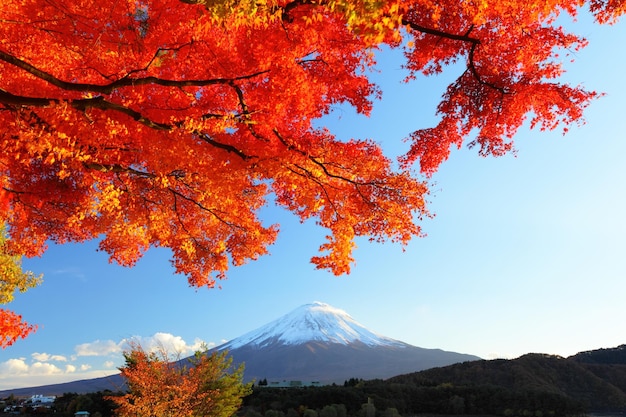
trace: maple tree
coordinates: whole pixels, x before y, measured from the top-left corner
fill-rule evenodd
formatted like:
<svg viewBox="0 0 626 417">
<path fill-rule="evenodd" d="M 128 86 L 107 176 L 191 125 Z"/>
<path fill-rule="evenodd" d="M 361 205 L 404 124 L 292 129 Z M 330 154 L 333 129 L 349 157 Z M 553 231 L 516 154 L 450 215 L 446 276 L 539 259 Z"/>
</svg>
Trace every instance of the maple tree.
<svg viewBox="0 0 626 417">
<path fill-rule="evenodd" d="M 41 256 L 49 241 L 61 243 L 97 239 L 113 261 L 130 267 L 151 247 L 169 247 L 176 272 L 186 275 L 191 285 L 212 287 L 230 268 L 265 255 L 277 236 L 279 226 L 263 224 L 258 211 L 271 200 L 304 220 L 313 219 L 329 233 L 313 263 L 336 274 L 349 273 L 355 237 L 365 236 L 375 241 L 395 241 L 404 244 L 421 233 L 419 219 L 429 215 L 425 201 L 428 191 L 427 181 L 454 148 L 466 143 L 483 155 L 500 155 L 512 150 L 512 137 L 529 118 L 531 126 L 549 130 L 581 121 L 584 109 L 598 93 L 558 82 L 562 70 L 560 53 L 579 50 L 587 41 L 556 24 L 561 14 L 575 15 L 586 6 L 600 23 L 612 23 L 625 12 L 623 0 L 478 1 L 374 0 L 6 0 L 0 6 L 0 221 L 9 227 L 5 250 L 11 256 Z M 338 140 L 330 130 L 313 126 L 338 103 L 346 103 L 367 116 L 380 90 L 367 78 L 367 69 L 375 66 L 374 49 L 383 44 L 404 50 L 410 78 L 441 73 L 453 62 L 466 68 L 448 88 L 437 109 L 441 121 L 434 127 L 415 131 L 409 138 L 411 146 L 397 168 L 373 139 Z"/>
<path fill-rule="evenodd" d="M 138 345 L 133 345 L 130 350 L 124 352 L 126 363 L 120 370 L 127 383 L 127 393 L 122 396 L 107 397 L 116 404 L 115 414 L 120 417 L 231 417 L 239 408 L 243 398 L 251 392 L 251 383 L 243 384 L 243 365 L 233 368 L 232 359 L 227 356 L 227 352 L 196 352 L 194 357 L 173 362 L 165 349 L 147 352 Z"/>
</svg>

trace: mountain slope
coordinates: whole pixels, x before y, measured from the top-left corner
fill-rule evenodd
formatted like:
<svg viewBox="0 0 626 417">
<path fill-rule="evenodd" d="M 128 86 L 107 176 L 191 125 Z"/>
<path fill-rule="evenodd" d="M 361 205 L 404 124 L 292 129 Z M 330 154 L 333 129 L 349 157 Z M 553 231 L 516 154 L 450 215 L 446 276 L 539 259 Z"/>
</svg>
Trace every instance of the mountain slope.
<svg viewBox="0 0 626 417">
<path fill-rule="evenodd" d="M 292 346 L 274 345 L 270 348 L 259 349 L 249 346 L 245 346 L 228 351 L 236 363 L 245 363 L 245 380 L 289 380 L 316 381 L 324 383 L 342 383 L 349 378 L 374 379 L 385 379 L 411 370 L 415 371 L 470 360 L 476 360 L 478 357 L 433 349 L 425 349 L 407 345 L 399 345 L 391 347 L 369 346 L 357 341 L 347 345 L 310 342 Z"/>
<path fill-rule="evenodd" d="M 614 348 L 610 348 L 581 352 L 569 358 L 582 364 L 587 369 L 600 378 L 609 382 L 614 386 L 618 388 L 626 394 L 626 345 L 621 345 Z"/>
<path fill-rule="evenodd" d="M 245 380 L 287 380 L 318 381 L 324 383 L 341 383 L 350 378 L 372 379 L 379 378 L 383 379 L 400 374 L 454 363 L 480 359 L 475 356 L 443 351 L 438 349 L 426 349 L 417 347 L 377 334 L 359 323 L 344 311 L 319 301 L 302 306 L 267 324 L 217 348 L 221 350 L 227 349 L 235 363 L 245 363 Z"/>
<path fill-rule="evenodd" d="M 90 379 L 79 380 L 63 383 L 39 386 L 12 389 L 0 391 L 0 398 L 4 398 L 13 395 L 17 397 L 30 397 L 34 395 L 60 396 L 66 393 L 73 393 L 82 394 L 101 391 L 113 391 L 111 392 L 125 391 L 125 382 L 120 373 L 113 375 Z"/>
</svg>

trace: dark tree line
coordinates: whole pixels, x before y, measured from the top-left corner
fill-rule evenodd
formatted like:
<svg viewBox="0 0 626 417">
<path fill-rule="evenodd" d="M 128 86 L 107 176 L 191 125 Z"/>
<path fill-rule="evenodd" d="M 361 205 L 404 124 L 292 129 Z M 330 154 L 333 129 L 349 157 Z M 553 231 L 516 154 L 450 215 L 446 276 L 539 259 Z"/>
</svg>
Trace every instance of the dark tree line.
<svg viewBox="0 0 626 417">
<path fill-rule="evenodd" d="M 244 407 L 241 412 L 248 417 L 268 416 L 268 411 L 271 417 L 289 417 L 304 416 L 304 410 L 311 410 L 317 412 L 319 417 L 336 417 L 319 415 L 325 406 L 344 405 L 347 416 L 362 417 L 372 417 L 367 415 L 368 404 L 375 408 L 375 417 L 390 417 L 396 414 L 404 416 L 420 414 L 476 415 L 483 414 L 510 417 L 516 416 L 527 417 L 561 417 L 582 414 L 585 410 L 581 403 L 559 394 L 542 391 L 515 391 L 493 385 L 479 386 L 457 386 L 450 384 L 426 385 L 400 384 L 377 380 L 372 380 L 339 386 L 307 387 L 296 389 L 289 389 L 257 387 L 251 395 L 244 399 Z M 316 417 L 311 415 L 304 417 Z"/>
<path fill-rule="evenodd" d="M 98 392 L 81 394 L 73 393 L 66 393 L 61 396 L 56 398 L 53 408 L 56 415 L 68 416 L 72 416 L 78 411 L 88 411 L 91 417 L 113 417 L 114 403 L 106 398 L 107 397 L 116 394 L 110 391 Z"/>
</svg>

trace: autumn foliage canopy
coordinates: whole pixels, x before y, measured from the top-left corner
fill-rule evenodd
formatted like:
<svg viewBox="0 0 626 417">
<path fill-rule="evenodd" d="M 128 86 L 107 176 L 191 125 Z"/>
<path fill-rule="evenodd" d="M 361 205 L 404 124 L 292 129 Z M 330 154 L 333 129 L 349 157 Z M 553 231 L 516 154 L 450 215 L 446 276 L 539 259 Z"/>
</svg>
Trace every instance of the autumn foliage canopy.
<svg viewBox="0 0 626 417">
<path fill-rule="evenodd" d="M 481 155 L 501 155 L 511 149 L 513 135 L 528 118 L 532 126 L 547 130 L 581 121 L 583 110 L 597 93 L 559 82 L 562 54 L 582 48 L 586 41 L 556 25 L 560 15 L 591 12 L 599 23 L 613 23 L 625 10 L 624 0 L 548 0 L 539 2 L 514 0 L 68 0 L 4 0 L 0 6 L 0 222 L 6 225 L 7 238 L 1 252 L 11 257 L 42 255 L 48 242 L 66 243 L 97 239 L 113 261 L 130 267 L 151 247 L 169 247 L 176 272 L 186 275 L 191 285 L 212 287 L 229 269 L 265 254 L 277 237 L 278 225 L 265 224 L 258 213 L 268 202 L 286 208 L 303 220 L 312 219 L 329 232 L 312 263 L 336 274 L 349 273 L 355 237 L 405 243 L 420 234 L 419 219 L 429 214 L 424 203 L 428 190 L 425 180 L 446 160 L 452 147 L 475 146 Z M 410 134 L 411 149 L 396 163 L 385 156 L 374 138 L 343 141 L 315 123 L 338 103 L 350 104 L 360 113 L 368 115 L 379 92 L 366 75 L 375 64 L 374 50 L 381 45 L 403 49 L 411 77 L 441 73 L 452 62 L 466 69 L 448 88 L 438 107 L 439 124 Z M 0 331 L 3 336 L 12 328 L 11 312 L 0 309 Z"/>
</svg>

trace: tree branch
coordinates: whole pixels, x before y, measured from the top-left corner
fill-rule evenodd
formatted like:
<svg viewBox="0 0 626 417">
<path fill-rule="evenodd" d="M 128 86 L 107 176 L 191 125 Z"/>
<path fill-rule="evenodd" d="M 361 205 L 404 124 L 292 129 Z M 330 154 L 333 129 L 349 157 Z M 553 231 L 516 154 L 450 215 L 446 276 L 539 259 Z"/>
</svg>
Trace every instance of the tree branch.
<svg viewBox="0 0 626 417">
<path fill-rule="evenodd" d="M 331 173 L 328 169 L 328 163 L 320 162 L 315 156 L 309 155 L 296 147 L 295 145 L 289 144 L 276 128 L 272 130 L 279 140 L 290 150 L 297 152 L 308 159 L 315 164 L 320 167 L 327 177 L 336 179 L 344 181 L 352 184 L 357 188 L 360 186 L 371 186 L 378 187 L 381 185 L 374 182 L 366 182 L 356 181 L 341 175 Z M 347 171 L 349 169 L 340 167 L 342 169 Z M 301 167 L 297 168 L 305 169 Z"/>
<path fill-rule="evenodd" d="M 75 83 L 64 81 L 12 55 L 0 50 L 0 60 L 4 61 L 16 67 L 20 68 L 37 77 L 55 86 L 67 91 L 72 91 L 89 92 L 103 94 L 109 94 L 122 87 L 144 85 L 157 85 L 169 87 L 199 87 L 220 84 L 230 84 L 236 81 L 247 80 L 269 72 L 269 70 L 263 70 L 250 74 L 237 77 L 227 78 L 200 79 L 192 80 L 167 80 L 152 76 L 142 77 L 137 78 L 126 76 L 107 84 Z"/>
<path fill-rule="evenodd" d="M 507 93 L 506 89 L 484 80 L 477 70 L 474 59 L 474 56 L 476 49 L 481 43 L 480 39 L 470 36 L 471 31 L 473 30 L 474 26 L 472 25 L 465 34 L 454 34 L 422 26 L 404 18 L 402 21 L 403 24 L 408 26 L 412 29 L 419 32 L 447 39 L 467 42 L 471 44 L 467 60 L 467 68 L 476 80 L 481 84 L 487 86 L 504 94 Z"/>
<path fill-rule="evenodd" d="M 506 94 L 507 92 L 505 88 L 496 85 L 490 82 L 485 81 L 478 72 L 478 71 L 474 63 L 474 55 L 477 44 L 473 44 L 471 48 L 468 57 L 468 68 L 474 77 L 479 83 L 489 87 L 502 93 L 502 94 Z"/>
<path fill-rule="evenodd" d="M 95 108 L 103 110 L 113 110 L 127 115 L 136 121 L 156 130 L 171 130 L 174 126 L 153 121 L 146 117 L 137 111 L 119 104 L 111 102 L 100 96 L 91 98 L 68 100 L 62 100 L 54 98 L 41 98 L 21 96 L 15 95 L 0 88 L 0 102 L 6 104 L 17 106 L 42 107 L 48 107 L 65 102 L 70 106 L 78 110 L 84 111 L 90 108 Z"/>
<path fill-rule="evenodd" d="M 177 197 L 179 197 L 186 201 L 211 214 L 219 221 L 233 229 L 246 230 L 243 226 L 230 222 L 226 220 L 216 213 L 216 210 L 209 208 L 205 206 L 201 203 L 193 198 L 189 197 L 185 195 L 181 192 L 176 190 L 171 187 L 168 187 L 169 192 L 174 196 L 175 202 Z M 187 234 L 191 237 L 189 233 Z"/>
<path fill-rule="evenodd" d="M 167 131 L 172 131 L 178 124 L 168 124 L 156 122 L 144 116 L 139 112 L 129 108 L 106 100 L 102 97 L 97 97 L 86 99 L 79 99 L 66 101 L 57 99 L 45 98 L 37 98 L 14 95 L 0 88 L 0 103 L 16 106 L 47 107 L 65 102 L 70 106 L 78 110 L 84 111 L 90 108 L 97 108 L 103 110 L 113 110 L 128 115 L 136 121 L 156 130 Z M 243 159 L 246 160 L 251 157 L 234 146 L 215 141 L 208 134 L 198 131 L 192 132 L 197 135 L 203 141 L 213 146 L 236 154 Z"/>
<path fill-rule="evenodd" d="M 473 44 L 480 44 L 480 39 L 469 36 L 470 33 L 473 28 L 473 26 L 464 34 L 460 35 L 446 32 L 436 29 L 425 27 L 411 21 L 409 19 L 403 18 L 402 20 L 402 24 L 408 26 L 412 29 L 419 32 L 448 39 L 455 40 L 472 43 Z"/>
<path fill-rule="evenodd" d="M 218 148 L 225 150 L 229 152 L 234 153 L 240 157 L 244 160 L 246 160 L 253 158 L 248 155 L 241 150 L 231 145 L 222 143 L 214 140 L 207 134 L 199 132 L 196 132 L 201 140 L 210 144 Z"/>
</svg>

